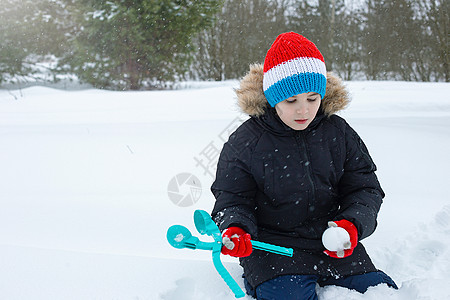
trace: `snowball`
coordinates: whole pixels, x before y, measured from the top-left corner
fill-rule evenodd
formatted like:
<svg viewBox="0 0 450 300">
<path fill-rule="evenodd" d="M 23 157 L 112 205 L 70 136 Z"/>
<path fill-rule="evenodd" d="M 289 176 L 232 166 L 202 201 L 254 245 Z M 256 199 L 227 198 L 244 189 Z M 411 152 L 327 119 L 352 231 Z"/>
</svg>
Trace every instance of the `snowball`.
<svg viewBox="0 0 450 300">
<path fill-rule="evenodd" d="M 351 244 L 350 241 L 350 237 L 347 231 L 344 229 L 340 227 L 331 227 L 327 229 L 326 229 L 322 236 L 322 242 L 326 249 L 330 251 L 342 251 L 345 249 L 349 249 Z"/>
</svg>

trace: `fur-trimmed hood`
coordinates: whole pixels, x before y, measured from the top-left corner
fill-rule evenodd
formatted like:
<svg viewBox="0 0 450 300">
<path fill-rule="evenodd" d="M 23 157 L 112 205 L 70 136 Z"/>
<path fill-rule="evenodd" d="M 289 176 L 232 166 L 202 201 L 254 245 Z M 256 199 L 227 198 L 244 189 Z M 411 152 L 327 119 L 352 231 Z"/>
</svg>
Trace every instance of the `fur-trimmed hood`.
<svg viewBox="0 0 450 300">
<path fill-rule="evenodd" d="M 243 112 L 249 115 L 258 117 L 263 115 L 270 106 L 263 92 L 263 65 L 259 64 L 250 65 L 250 70 L 248 74 L 244 76 L 240 83 L 240 87 L 236 91 L 239 106 Z M 329 116 L 345 108 L 350 102 L 348 93 L 341 79 L 328 71 L 327 78 L 326 93 L 321 103 L 321 108 L 326 115 Z"/>
</svg>

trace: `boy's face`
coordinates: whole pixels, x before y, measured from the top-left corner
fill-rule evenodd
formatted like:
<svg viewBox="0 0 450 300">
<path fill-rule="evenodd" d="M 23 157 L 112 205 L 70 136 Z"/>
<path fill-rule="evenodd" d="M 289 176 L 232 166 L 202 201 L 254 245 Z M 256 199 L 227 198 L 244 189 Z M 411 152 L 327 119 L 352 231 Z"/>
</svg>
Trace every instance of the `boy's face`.
<svg viewBox="0 0 450 300">
<path fill-rule="evenodd" d="M 280 118 L 286 125 L 295 130 L 305 130 L 314 119 L 319 109 L 321 101 L 321 97 L 319 93 L 309 92 L 296 95 L 276 104 L 275 107 L 277 113 Z"/>
</svg>

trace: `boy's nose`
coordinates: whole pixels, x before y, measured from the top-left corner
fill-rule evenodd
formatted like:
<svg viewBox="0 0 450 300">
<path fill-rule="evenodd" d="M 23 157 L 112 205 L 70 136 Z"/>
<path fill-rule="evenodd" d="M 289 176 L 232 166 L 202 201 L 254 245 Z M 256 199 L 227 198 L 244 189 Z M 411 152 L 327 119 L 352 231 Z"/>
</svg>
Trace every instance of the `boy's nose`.
<svg viewBox="0 0 450 300">
<path fill-rule="evenodd" d="M 298 106 L 297 111 L 298 114 L 303 114 L 307 113 L 308 110 L 306 105 L 302 105 L 302 104 Z"/>
</svg>

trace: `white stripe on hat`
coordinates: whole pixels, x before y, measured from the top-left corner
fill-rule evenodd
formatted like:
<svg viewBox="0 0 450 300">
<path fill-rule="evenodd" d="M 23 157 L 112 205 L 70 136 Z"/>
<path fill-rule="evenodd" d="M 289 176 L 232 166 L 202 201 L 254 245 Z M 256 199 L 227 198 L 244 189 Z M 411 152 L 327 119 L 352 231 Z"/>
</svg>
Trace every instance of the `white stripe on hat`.
<svg viewBox="0 0 450 300">
<path fill-rule="evenodd" d="M 291 76 L 296 74 L 309 73 L 318 73 L 324 75 L 326 78 L 326 67 L 324 62 L 319 59 L 315 58 L 307 57 L 299 57 L 282 63 L 270 69 L 264 73 L 263 82 L 263 90 L 265 91 L 271 86 L 277 82 L 283 79 Z"/>
</svg>

